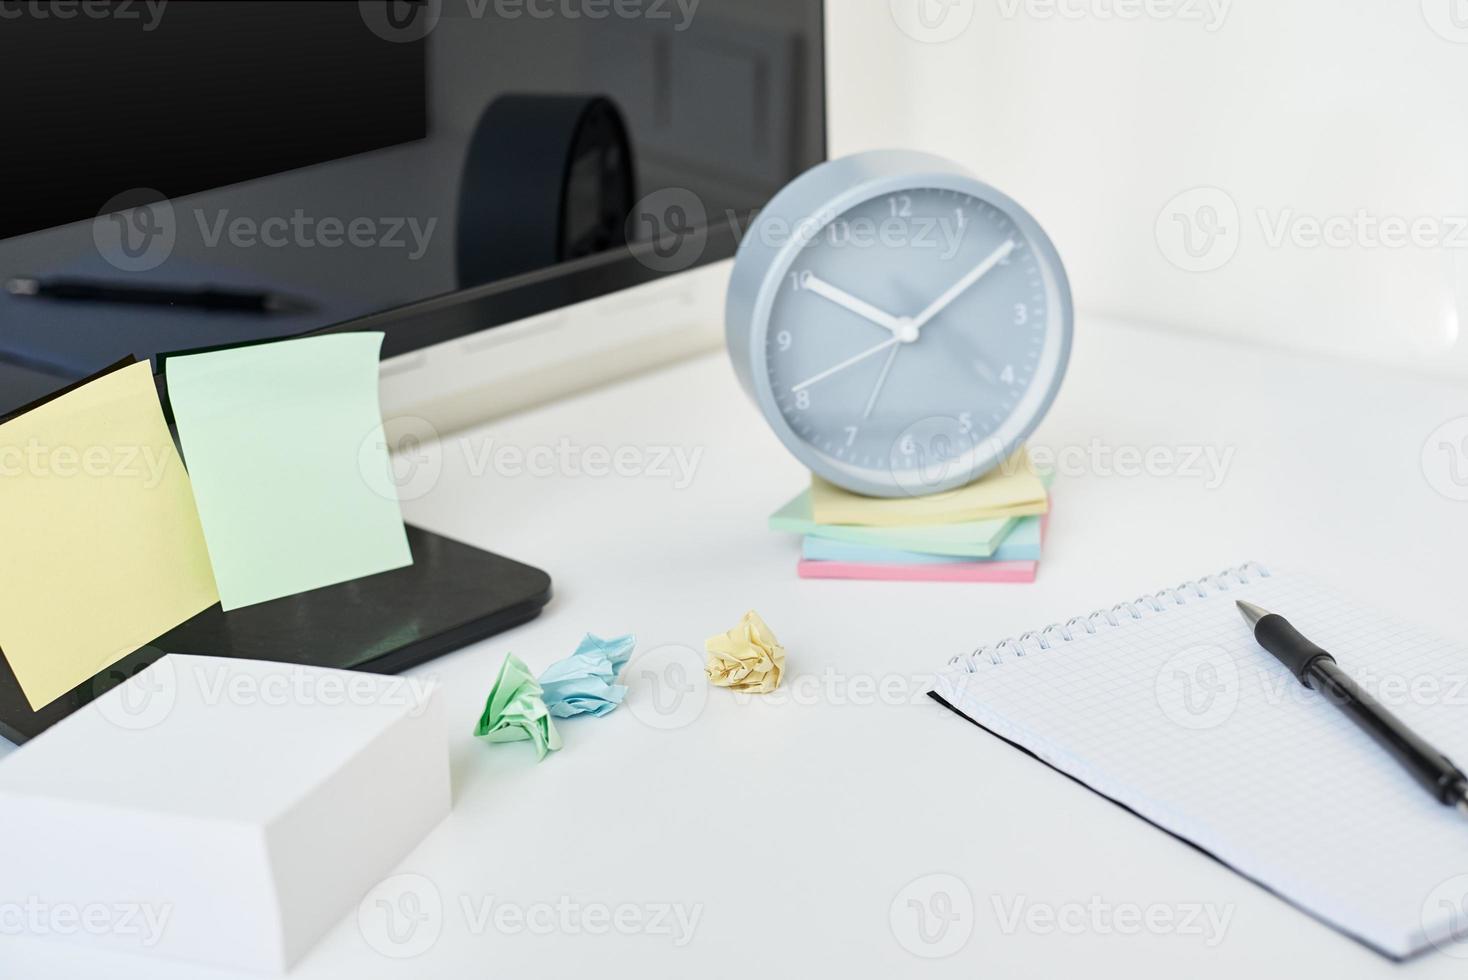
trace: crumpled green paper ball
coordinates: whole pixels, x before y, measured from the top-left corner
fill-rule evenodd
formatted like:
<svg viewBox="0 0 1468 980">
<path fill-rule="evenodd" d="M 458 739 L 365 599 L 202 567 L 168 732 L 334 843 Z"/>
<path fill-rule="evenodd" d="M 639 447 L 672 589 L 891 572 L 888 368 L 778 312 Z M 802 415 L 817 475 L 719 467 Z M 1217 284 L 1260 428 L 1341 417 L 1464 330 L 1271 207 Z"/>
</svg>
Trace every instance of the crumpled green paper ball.
<svg viewBox="0 0 1468 980">
<path fill-rule="evenodd" d="M 513 654 L 508 654 L 487 699 L 485 709 L 473 734 L 490 742 L 533 741 L 540 761 L 551 751 L 559 750 L 563 745 L 542 695 L 542 689 L 527 666 Z"/>
</svg>

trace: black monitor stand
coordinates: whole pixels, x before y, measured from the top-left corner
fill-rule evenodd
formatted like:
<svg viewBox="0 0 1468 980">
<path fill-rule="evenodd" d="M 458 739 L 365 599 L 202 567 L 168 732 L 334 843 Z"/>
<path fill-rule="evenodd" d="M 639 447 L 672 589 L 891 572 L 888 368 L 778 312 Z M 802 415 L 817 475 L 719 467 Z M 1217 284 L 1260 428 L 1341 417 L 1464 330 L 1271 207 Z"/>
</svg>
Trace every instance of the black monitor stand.
<svg viewBox="0 0 1468 980">
<path fill-rule="evenodd" d="M 0 735 L 19 745 L 170 653 L 199 654 L 393 674 L 535 618 L 551 598 L 551 578 L 541 570 L 412 526 L 406 528 L 415 564 L 408 567 L 228 612 L 216 604 L 39 711 L 32 711 L 7 663 L 0 657 Z"/>
</svg>

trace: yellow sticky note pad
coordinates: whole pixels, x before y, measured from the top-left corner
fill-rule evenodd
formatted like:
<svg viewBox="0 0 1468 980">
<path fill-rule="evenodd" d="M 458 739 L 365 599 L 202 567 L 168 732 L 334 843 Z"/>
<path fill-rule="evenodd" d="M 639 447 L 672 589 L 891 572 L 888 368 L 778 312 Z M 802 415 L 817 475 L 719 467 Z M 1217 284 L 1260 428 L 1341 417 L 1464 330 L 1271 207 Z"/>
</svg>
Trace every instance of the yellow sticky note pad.
<svg viewBox="0 0 1468 980">
<path fill-rule="evenodd" d="M 812 479 L 811 497 L 812 515 L 816 523 L 881 527 L 947 524 L 1045 514 L 1048 508 L 1048 494 L 1045 483 L 1035 472 L 1026 450 L 1022 448 L 999 466 L 977 481 L 956 489 L 931 495 L 896 498 L 872 498 L 849 492 L 816 477 Z"/>
<path fill-rule="evenodd" d="M 5 554 L 0 563 L 0 647 L 33 709 L 39 709 L 219 600 L 189 481 L 165 422 L 149 364 L 142 362 L 111 370 L 0 426 L 0 535 Z"/>
</svg>

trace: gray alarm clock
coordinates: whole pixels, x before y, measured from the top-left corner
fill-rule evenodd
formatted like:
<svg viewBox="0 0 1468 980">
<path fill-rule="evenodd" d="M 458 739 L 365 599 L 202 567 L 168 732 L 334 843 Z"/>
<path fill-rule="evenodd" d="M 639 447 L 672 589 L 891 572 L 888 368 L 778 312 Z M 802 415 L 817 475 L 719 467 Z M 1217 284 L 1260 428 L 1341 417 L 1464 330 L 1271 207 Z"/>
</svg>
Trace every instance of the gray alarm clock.
<svg viewBox="0 0 1468 980">
<path fill-rule="evenodd" d="M 727 343 L 738 377 L 780 439 L 812 472 L 846 489 L 880 498 L 933 493 L 968 484 L 1000 464 L 1031 434 L 1053 402 L 1067 366 L 1073 330 L 1072 296 L 1060 257 L 1038 223 L 1018 204 L 947 159 L 918 152 L 882 150 L 857 154 L 820 164 L 780 190 L 745 233 L 736 256 L 726 308 Z"/>
</svg>

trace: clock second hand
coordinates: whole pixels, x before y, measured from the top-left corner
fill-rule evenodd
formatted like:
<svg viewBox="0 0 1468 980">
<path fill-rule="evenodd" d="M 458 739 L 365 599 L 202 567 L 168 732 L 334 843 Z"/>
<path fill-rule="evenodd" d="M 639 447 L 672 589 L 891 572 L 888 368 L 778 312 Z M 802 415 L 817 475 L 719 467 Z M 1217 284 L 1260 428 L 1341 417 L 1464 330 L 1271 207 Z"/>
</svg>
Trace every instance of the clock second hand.
<svg viewBox="0 0 1468 980">
<path fill-rule="evenodd" d="M 851 357 L 840 363 L 819 373 L 791 387 L 791 392 L 798 392 L 858 363 L 873 355 L 903 342 L 901 338 L 895 336 Z"/>
<path fill-rule="evenodd" d="M 901 350 L 901 346 L 896 346 L 892 351 L 886 361 L 864 410 L 862 417 L 863 421 L 870 417 L 873 410 L 897 356 Z"/>
</svg>

